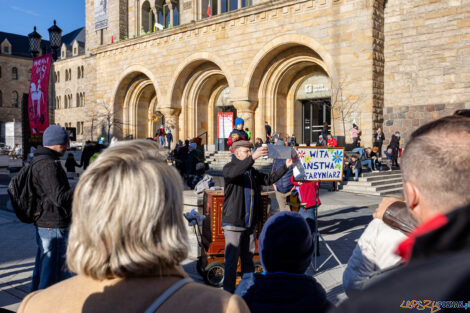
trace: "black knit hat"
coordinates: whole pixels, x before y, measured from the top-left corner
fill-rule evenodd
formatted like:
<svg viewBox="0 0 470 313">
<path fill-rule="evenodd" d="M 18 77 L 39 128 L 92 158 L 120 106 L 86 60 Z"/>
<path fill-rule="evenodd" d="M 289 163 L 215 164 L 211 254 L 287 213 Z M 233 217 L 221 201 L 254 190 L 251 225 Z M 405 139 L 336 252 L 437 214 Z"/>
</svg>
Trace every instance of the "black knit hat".
<svg viewBox="0 0 470 313">
<path fill-rule="evenodd" d="M 259 238 L 259 252 L 262 265 L 266 272 L 279 272 L 298 273 L 302 274 L 306 271 L 312 260 L 314 246 L 310 228 L 304 219 L 300 214 L 293 212 L 282 212 L 276 214 L 267 220 L 263 228 Z"/>
</svg>

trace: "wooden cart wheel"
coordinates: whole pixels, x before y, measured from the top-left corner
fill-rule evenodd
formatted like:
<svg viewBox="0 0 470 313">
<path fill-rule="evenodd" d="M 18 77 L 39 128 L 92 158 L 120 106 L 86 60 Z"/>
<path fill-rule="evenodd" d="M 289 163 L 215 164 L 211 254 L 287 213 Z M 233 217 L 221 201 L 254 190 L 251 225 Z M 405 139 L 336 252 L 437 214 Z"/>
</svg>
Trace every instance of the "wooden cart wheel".
<svg viewBox="0 0 470 313">
<path fill-rule="evenodd" d="M 217 262 L 215 262 L 210 264 L 206 267 L 205 272 L 203 276 L 204 280 L 207 284 L 212 286 L 215 287 L 220 287 L 223 285 L 224 277 L 224 264 Z"/>
</svg>

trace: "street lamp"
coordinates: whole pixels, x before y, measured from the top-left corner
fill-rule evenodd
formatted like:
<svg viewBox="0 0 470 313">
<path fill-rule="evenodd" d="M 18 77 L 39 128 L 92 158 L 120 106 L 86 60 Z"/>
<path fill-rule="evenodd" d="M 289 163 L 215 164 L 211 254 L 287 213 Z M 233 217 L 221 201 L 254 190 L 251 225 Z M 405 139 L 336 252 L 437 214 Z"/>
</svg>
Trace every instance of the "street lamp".
<svg viewBox="0 0 470 313">
<path fill-rule="evenodd" d="M 36 32 L 36 26 L 34 26 L 34 30 L 32 33 L 28 34 L 29 42 L 29 49 L 31 54 L 35 57 L 39 54 L 40 50 L 41 41 L 42 37 L 39 33 Z"/>
<path fill-rule="evenodd" d="M 61 37 L 62 31 L 56 24 L 56 20 L 54 20 L 54 25 L 48 29 L 50 46 L 53 51 L 53 60 L 56 61 L 58 56 L 57 55 L 57 51 L 61 45 Z M 41 44 L 41 40 L 42 36 L 36 32 L 36 25 L 33 32 L 28 35 L 29 41 L 30 53 L 35 57 L 40 54 Z"/>
<path fill-rule="evenodd" d="M 56 24 L 56 20 L 54 20 L 54 25 L 52 26 L 48 29 L 49 35 L 49 39 L 51 47 L 52 48 L 54 52 L 53 57 L 54 61 L 57 60 L 57 50 L 60 48 L 61 44 L 61 37 L 62 31 Z"/>
</svg>

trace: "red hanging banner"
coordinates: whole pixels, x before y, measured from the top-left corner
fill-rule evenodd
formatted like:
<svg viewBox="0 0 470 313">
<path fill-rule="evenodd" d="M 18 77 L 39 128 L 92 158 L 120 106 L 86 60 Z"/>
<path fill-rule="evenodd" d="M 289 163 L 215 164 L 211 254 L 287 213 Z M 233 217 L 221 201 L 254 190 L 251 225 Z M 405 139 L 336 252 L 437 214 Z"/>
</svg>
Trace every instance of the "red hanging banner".
<svg viewBox="0 0 470 313">
<path fill-rule="evenodd" d="M 31 75 L 30 89 L 28 103 L 28 112 L 30 128 L 32 135 L 44 133 L 45 129 L 49 126 L 48 107 L 48 93 L 50 69 L 52 58 L 52 54 L 48 54 L 33 59 L 33 65 Z"/>
</svg>

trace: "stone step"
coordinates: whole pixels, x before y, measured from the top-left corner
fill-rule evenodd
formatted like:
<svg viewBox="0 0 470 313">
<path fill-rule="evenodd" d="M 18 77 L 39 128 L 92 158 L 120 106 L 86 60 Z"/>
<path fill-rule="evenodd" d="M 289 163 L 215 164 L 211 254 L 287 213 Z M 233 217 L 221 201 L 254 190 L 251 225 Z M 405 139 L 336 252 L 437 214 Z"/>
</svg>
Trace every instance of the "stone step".
<svg viewBox="0 0 470 313">
<path fill-rule="evenodd" d="M 344 185 L 363 186 L 367 187 L 372 186 L 370 187 L 398 183 L 396 184 L 401 184 L 402 182 L 401 178 L 394 178 L 390 179 L 386 179 L 370 181 L 364 181 L 360 180 L 356 182 L 352 180 L 345 182 Z"/>
<path fill-rule="evenodd" d="M 388 175 L 377 176 L 367 177 L 359 177 L 359 181 L 366 181 L 368 182 L 379 181 L 387 179 L 401 179 L 403 175 L 399 174 L 390 174 Z"/>
<path fill-rule="evenodd" d="M 354 185 L 352 184 L 342 185 L 342 189 L 345 191 L 349 191 L 354 192 L 354 191 L 359 192 L 363 191 L 368 192 L 378 192 L 385 191 L 398 188 L 402 188 L 402 184 L 400 183 L 395 183 L 393 184 L 387 184 L 378 186 L 374 186 Z"/>
<path fill-rule="evenodd" d="M 379 195 L 382 196 L 390 196 L 392 195 L 397 198 L 402 198 L 403 196 L 403 188 L 394 188 L 396 189 L 392 189 L 384 191 L 379 192 Z"/>
<path fill-rule="evenodd" d="M 385 176 L 393 174 L 400 174 L 401 176 L 401 171 L 399 170 L 391 170 L 393 171 L 388 171 L 372 172 L 368 172 L 362 173 L 361 177 L 374 177 Z"/>
</svg>

